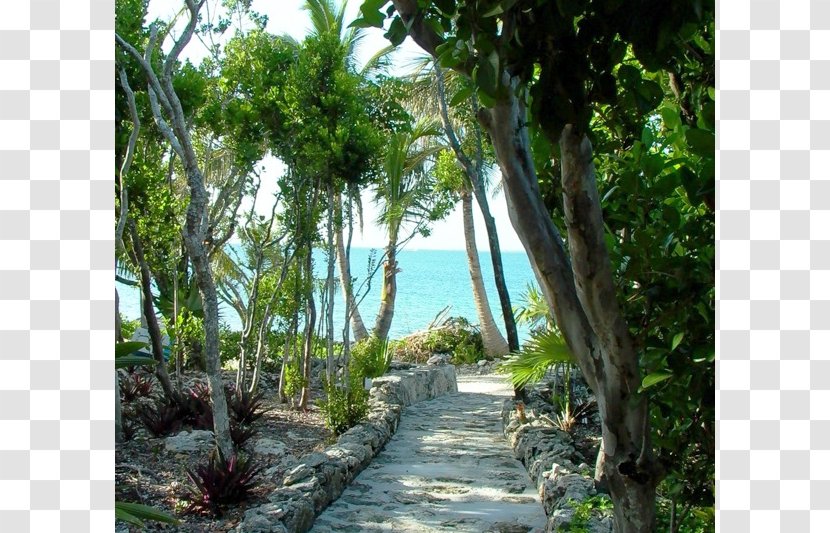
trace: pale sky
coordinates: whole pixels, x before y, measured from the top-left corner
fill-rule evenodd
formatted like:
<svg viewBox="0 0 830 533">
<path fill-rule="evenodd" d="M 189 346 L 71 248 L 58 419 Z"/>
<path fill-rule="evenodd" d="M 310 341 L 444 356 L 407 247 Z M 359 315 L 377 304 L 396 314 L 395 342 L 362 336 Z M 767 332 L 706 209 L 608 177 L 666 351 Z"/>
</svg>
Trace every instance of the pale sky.
<svg viewBox="0 0 830 533">
<path fill-rule="evenodd" d="M 274 34 L 287 34 L 301 41 L 310 27 L 308 13 L 302 9 L 303 0 L 253 0 L 252 7 L 255 11 L 268 15 L 267 31 Z M 446 219 L 433 225 L 431 237 L 425 238 L 418 236 L 407 245 L 407 249 L 464 249 L 464 240 L 461 209 L 459 204 Z M 386 245 L 385 233 L 373 223 L 377 215 L 377 210 L 372 201 L 370 192 L 365 192 L 363 199 L 365 223 L 363 235 L 356 229 L 351 246 L 380 248 Z M 505 251 L 519 251 L 524 250 L 509 221 L 504 195 L 500 193 L 490 199 L 490 207 L 496 222 L 501 248 Z M 282 175 L 284 166 L 275 158 L 270 156 L 261 163 L 265 168 L 262 185 L 257 202 L 257 211 L 265 215 L 270 213 L 271 201 L 278 177 Z M 389 44 L 380 29 L 370 28 L 357 51 L 358 62 L 360 66 L 378 50 Z M 148 21 L 157 18 L 169 21 L 185 4 L 180 0 L 150 0 Z M 407 38 L 397 53 L 389 74 L 402 74 L 407 60 L 423 52 L 417 45 Z M 208 52 L 200 41 L 194 37 L 182 54 L 182 58 L 188 58 L 197 65 Z M 482 217 L 476 205 L 474 212 L 477 245 L 481 252 L 489 249 Z M 349 0 L 345 19 L 347 23 L 357 18 L 362 0 Z M 222 4 L 217 0 L 206 1 L 212 16 L 215 7 Z M 202 15 L 206 20 L 208 11 L 203 6 Z M 164 49 L 169 49 L 169 39 Z"/>
</svg>

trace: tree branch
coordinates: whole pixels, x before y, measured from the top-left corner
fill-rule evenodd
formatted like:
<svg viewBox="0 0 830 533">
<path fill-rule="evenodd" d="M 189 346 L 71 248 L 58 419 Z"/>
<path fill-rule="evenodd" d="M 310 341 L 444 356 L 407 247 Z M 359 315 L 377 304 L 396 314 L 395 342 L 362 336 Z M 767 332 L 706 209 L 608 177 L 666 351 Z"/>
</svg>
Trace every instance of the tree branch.
<svg viewBox="0 0 830 533">
<path fill-rule="evenodd" d="M 126 94 L 133 127 L 128 143 L 125 158 L 119 172 L 120 206 L 120 212 L 116 228 L 115 239 L 116 246 L 120 249 L 124 249 L 123 238 L 124 229 L 127 221 L 128 203 L 128 192 L 125 183 L 125 176 L 129 173 L 133 158 L 140 128 L 140 121 L 137 110 L 136 104 L 135 95 L 131 88 L 124 68 L 120 66 L 119 71 L 120 83 Z"/>
</svg>

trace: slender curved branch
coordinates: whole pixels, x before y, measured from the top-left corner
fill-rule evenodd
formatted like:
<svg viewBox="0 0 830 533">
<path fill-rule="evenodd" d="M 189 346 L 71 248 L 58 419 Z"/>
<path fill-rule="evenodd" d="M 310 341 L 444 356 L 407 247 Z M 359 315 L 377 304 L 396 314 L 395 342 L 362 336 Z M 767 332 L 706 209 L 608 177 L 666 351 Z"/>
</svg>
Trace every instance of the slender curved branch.
<svg viewBox="0 0 830 533">
<path fill-rule="evenodd" d="M 120 83 L 126 94 L 133 127 L 128 143 L 125 157 L 119 172 L 120 206 L 120 210 L 118 222 L 116 227 L 115 240 L 116 246 L 120 249 L 124 249 L 123 238 L 123 234 L 127 219 L 128 205 L 128 192 L 125 183 L 125 176 L 129 173 L 133 158 L 140 128 L 140 121 L 137 110 L 135 95 L 131 88 L 124 68 L 120 66 L 119 71 Z"/>
</svg>

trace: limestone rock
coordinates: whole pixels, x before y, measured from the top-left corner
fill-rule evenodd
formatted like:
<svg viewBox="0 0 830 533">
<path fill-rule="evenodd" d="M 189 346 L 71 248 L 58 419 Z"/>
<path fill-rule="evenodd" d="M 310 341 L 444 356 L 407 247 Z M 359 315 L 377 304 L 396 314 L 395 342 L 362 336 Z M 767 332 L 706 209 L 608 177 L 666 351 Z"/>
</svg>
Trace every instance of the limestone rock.
<svg viewBox="0 0 830 533">
<path fill-rule="evenodd" d="M 213 432 L 205 430 L 194 430 L 190 432 L 183 431 L 176 435 L 168 437 L 164 439 L 166 449 L 171 452 L 178 453 L 205 453 L 211 450 L 214 445 L 214 441 Z"/>
<path fill-rule="evenodd" d="M 427 365 L 445 365 L 450 363 L 451 359 L 451 355 L 444 353 L 436 353 L 431 356 L 427 361 Z"/>
<path fill-rule="evenodd" d="M 272 456 L 281 457 L 285 454 L 286 445 L 281 442 L 268 438 L 260 438 L 255 442 L 253 450 L 255 454 Z"/>
<path fill-rule="evenodd" d="M 283 484 L 286 486 L 290 486 L 312 475 L 314 470 L 305 464 L 301 464 L 290 470 L 284 479 Z"/>
</svg>

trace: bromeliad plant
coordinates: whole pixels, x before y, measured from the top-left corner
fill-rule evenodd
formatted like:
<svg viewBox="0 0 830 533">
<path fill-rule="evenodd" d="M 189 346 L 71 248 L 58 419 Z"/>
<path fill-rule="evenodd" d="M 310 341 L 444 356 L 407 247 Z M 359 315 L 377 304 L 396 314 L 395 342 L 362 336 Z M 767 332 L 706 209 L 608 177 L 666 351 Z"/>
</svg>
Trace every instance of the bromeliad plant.
<svg viewBox="0 0 830 533">
<path fill-rule="evenodd" d="M 240 424 L 248 425 L 252 424 L 261 418 L 267 411 L 263 404 L 264 397 L 264 393 L 261 392 L 254 394 L 244 391 L 240 393 L 235 393 L 228 396 L 228 404 L 229 410 L 232 420 Z"/>
<path fill-rule="evenodd" d="M 194 486 L 188 488 L 187 498 L 190 502 L 184 512 L 203 513 L 219 516 L 223 515 L 223 508 L 227 505 L 240 503 L 248 498 L 251 492 L 259 483 L 255 478 L 262 468 L 254 463 L 248 458 L 243 458 L 233 455 L 228 459 L 218 450 L 209 457 L 208 462 L 197 465 L 194 471 L 186 470 L 187 476 Z"/>
<path fill-rule="evenodd" d="M 138 415 L 139 419 L 146 429 L 155 437 L 161 437 L 169 435 L 181 429 L 183 422 L 183 418 L 180 406 L 174 403 L 161 400 L 157 400 L 153 406 L 141 405 L 138 410 Z"/>
<path fill-rule="evenodd" d="M 244 446 L 252 437 L 258 433 L 258 430 L 252 426 L 246 426 L 232 420 L 230 427 L 231 438 L 236 448 L 238 449 Z"/>
<path fill-rule="evenodd" d="M 118 381 L 123 401 L 130 402 L 142 397 L 149 397 L 152 392 L 154 381 L 152 375 L 135 372 L 129 375 L 125 378 L 122 374 L 122 379 Z"/>
</svg>

